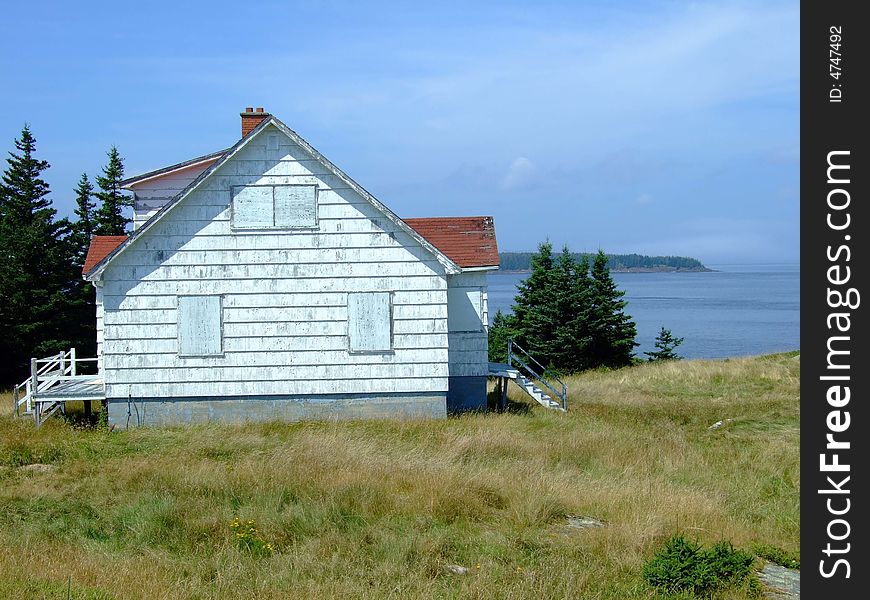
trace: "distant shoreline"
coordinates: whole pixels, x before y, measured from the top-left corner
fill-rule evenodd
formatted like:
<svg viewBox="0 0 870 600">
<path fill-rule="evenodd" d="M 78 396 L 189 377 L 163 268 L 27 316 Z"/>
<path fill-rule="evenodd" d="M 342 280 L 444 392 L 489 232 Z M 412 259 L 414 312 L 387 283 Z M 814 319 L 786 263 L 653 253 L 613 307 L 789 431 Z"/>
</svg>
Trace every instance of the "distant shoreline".
<svg viewBox="0 0 870 600">
<path fill-rule="evenodd" d="M 645 267 L 619 268 L 609 269 L 614 273 L 670 273 L 679 272 L 683 273 L 690 272 L 717 272 L 717 270 L 704 267 L 681 268 L 675 267 L 659 266 L 661 267 Z M 499 269 L 496 273 L 513 274 L 524 274 L 531 273 L 530 269 L 513 270 Z"/>
<path fill-rule="evenodd" d="M 695 258 L 680 256 L 656 256 L 636 254 L 606 254 L 608 268 L 613 272 L 618 273 L 699 272 L 709 272 L 714 271 Z M 499 258 L 502 272 L 526 273 L 530 271 L 536 255 L 531 252 L 499 252 Z M 572 258 L 580 264 L 585 263 L 588 268 L 596 259 L 597 255 L 586 252 L 571 253 Z M 557 256 L 552 260 L 558 260 Z"/>
</svg>

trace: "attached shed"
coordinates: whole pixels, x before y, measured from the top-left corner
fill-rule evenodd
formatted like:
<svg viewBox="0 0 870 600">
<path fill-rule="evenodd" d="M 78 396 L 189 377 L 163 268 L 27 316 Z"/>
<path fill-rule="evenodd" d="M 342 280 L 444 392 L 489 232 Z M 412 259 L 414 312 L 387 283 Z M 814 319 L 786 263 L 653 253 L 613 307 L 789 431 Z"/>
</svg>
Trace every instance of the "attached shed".
<svg viewBox="0 0 870 600">
<path fill-rule="evenodd" d="M 215 420 L 399 417 L 444 417 L 447 411 L 485 408 L 487 372 L 487 271 L 498 269 L 498 254 L 492 217 L 401 219 L 273 115 L 249 109 L 242 113 L 243 137 L 230 148 L 128 179 L 124 186 L 134 193 L 134 229 L 129 236 L 94 237 L 83 275 L 96 286 L 99 362 L 111 422 L 120 427 Z"/>
</svg>

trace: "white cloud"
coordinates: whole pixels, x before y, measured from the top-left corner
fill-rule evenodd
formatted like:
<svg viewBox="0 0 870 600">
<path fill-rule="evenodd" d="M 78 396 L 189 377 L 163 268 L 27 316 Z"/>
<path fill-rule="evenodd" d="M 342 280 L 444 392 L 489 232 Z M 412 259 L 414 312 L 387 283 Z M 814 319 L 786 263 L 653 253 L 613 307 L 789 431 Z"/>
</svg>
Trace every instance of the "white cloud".
<svg viewBox="0 0 870 600">
<path fill-rule="evenodd" d="M 654 201 L 654 197 L 650 194 L 646 193 L 642 193 L 635 199 L 634 204 L 637 205 L 644 205 L 652 203 Z"/>
<path fill-rule="evenodd" d="M 502 189 L 510 191 L 527 186 L 534 180 L 537 173 L 535 165 L 528 159 L 524 157 L 517 157 L 510 166 L 506 174 L 502 179 L 500 186 Z"/>
</svg>

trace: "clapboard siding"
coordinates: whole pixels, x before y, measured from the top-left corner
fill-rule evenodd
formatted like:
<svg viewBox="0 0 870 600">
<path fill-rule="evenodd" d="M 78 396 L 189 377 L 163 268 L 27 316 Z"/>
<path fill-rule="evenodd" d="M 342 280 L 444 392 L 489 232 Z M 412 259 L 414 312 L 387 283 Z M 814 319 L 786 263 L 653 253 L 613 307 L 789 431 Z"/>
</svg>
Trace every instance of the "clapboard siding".
<svg viewBox="0 0 870 600">
<path fill-rule="evenodd" d="M 480 328 L 477 332 L 459 331 L 449 331 L 449 371 L 451 376 L 479 376 L 488 374 L 488 364 L 487 317 L 487 285 L 485 272 L 470 272 L 448 276 L 448 285 L 450 290 L 479 292 L 481 296 L 481 301 L 476 307 L 481 324 Z M 455 299 L 462 298 L 460 293 Z"/>
<path fill-rule="evenodd" d="M 250 293 L 266 293 L 271 291 L 277 294 L 294 293 L 317 293 L 383 291 L 432 291 L 442 289 L 446 303 L 446 283 L 443 276 L 368 277 L 370 276 L 348 277 L 341 280 L 324 276 L 319 278 L 255 279 L 256 284 L 246 287 Z M 117 279 L 105 282 L 105 292 L 107 297 L 146 295 L 148 296 L 172 294 L 228 294 L 237 293 L 242 286 L 240 282 L 235 280 L 179 280 L 172 282 L 157 280 L 140 281 Z M 116 308 L 104 300 L 106 311 Z"/>
<path fill-rule="evenodd" d="M 301 353 L 314 353 L 334 351 L 347 353 L 348 341 L 345 334 L 330 336 L 296 337 L 240 338 L 224 339 L 225 357 L 235 353 L 270 353 L 290 351 Z M 150 336 L 143 338 L 129 338 L 122 340 L 108 340 L 103 347 L 104 354 L 150 356 L 154 354 L 168 354 L 177 355 L 178 349 L 177 336 L 159 337 Z M 396 354 L 403 350 L 421 350 L 427 352 L 436 352 L 447 349 L 445 336 L 439 333 L 393 335 L 393 347 Z M 365 362 L 365 355 L 354 355 L 354 362 Z M 440 340 L 444 340 L 444 347 L 437 346 Z M 390 356 L 389 353 L 377 356 Z"/>
<path fill-rule="evenodd" d="M 287 322 L 347 322 L 348 314 L 346 303 L 334 306 L 259 307 L 228 307 L 224 302 L 223 313 L 223 321 L 226 325 L 230 323 Z M 177 320 L 177 308 L 170 308 L 143 310 L 124 310 L 110 311 L 105 318 L 105 325 L 162 324 L 175 324 Z M 447 304 L 428 304 L 426 305 L 394 305 L 393 318 L 398 320 L 443 319 L 447 314 Z"/>
<path fill-rule="evenodd" d="M 181 397 L 189 396 L 202 397 L 218 397 L 233 396 L 302 394 L 321 395 L 357 393 L 383 393 L 385 388 L 389 388 L 389 392 L 408 393 L 418 393 L 423 389 L 432 388 L 433 391 L 446 391 L 448 386 L 448 376 L 412 378 L 413 377 L 379 379 L 363 376 L 354 376 L 350 374 L 348 378 L 343 379 L 288 381 L 222 381 L 194 382 L 177 379 L 170 383 L 115 383 L 110 380 L 106 380 L 106 393 L 109 398 L 121 399 Z"/>
<path fill-rule="evenodd" d="M 280 307 L 284 308 L 328 306 L 347 306 L 347 294 L 339 292 L 322 293 L 318 292 L 270 294 L 253 292 L 244 294 L 236 293 L 224 295 L 224 308 L 263 308 Z M 133 311 L 157 309 L 174 309 L 177 305 L 176 296 L 160 295 L 151 296 L 145 295 L 132 295 L 130 296 L 106 296 L 106 302 L 120 311 L 129 310 Z M 393 306 L 411 306 L 437 304 L 444 306 L 442 293 L 436 289 L 432 291 L 396 291 L 393 295 Z"/>
<path fill-rule="evenodd" d="M 318 196 L 318 215 L 320 219 L 347 219 L 354 218 L 359 219 L 377 217 L 371 210 L 364 210 L 372 208 L 370 204 L 350 204 L 346 202 L 341 202 L 339 196 L 325 202 L 321 201 L 327 194 L 321 192 Z M 217 222 L 230 221 L 230 212 L 229 207 L 230 197 L 228 193 L 225 198 L 214 198 L 213 203 L 192 207 L 180 207 L 176 209 L 185 220 L 196 221 L 213 220 Z"/>
<path fill-rule="evenodd" d="M 311 337 L 347 335 L 347 321 L 247 322 L 228 322 L 224 319 L 223 328 L 224 339 L 247 337 Z M 161 323 L 135 324 L 104 324 L 104 334 L 107 339 L 145 339 L 149 337 L 170 339 L 177 337 L 177 327 L 175 323 L 165 324 Z M 394 334 L 447 333 L 446 319 L 440 318 L 427 319 L 393 320 L 393 330 Z"/>
<path fill-rule="evenodd" d="M 240 395 L 435 392 L 447 391 L 449 345 L 447 333 L 447 277 L 443 267 L 430 252 L 281 133 L 279 150 L 267 150 L 264 136 L 252 140 L 112 261 L 104 272 L 103 361 L 108 396 L 117 398 Z M 316 230 L 233 231 L 230 219 L 231 188 L 236 185 L 318 185 Z M 358 292 L 392 292 L 392 352 L 374 355 L 348 353 L 348 294 Z M 221 295 L 222 356 L 178 357 L 178 295 Z M 136 187 L 137 198 L 183 189 L 189 182 L 179 172 L 171 180 Z"/>
<path fill-rule="evenodd" d="M 390 353 L 348 355 L 345 349 L 300 351 L 252 352 L 227 352 L 221 357 L 177 357 L 176 345 L 172 345 L 171 353 L 154 353 L 138 355 L 124 367 L 128 369 L 153 368 L 159 369 L 205 367 L 213 368 L 234 367 L 276 367 L 332 365 L 410 365 L 424 363 L 442 362 L 447 360 L 447 349 L 418 349 L 400 350 Z"/>
<path fill-rule="evenodd" d="M 358 263 L 389 262 L 414 262 L 420 260 L 415 254 L 402 247 L 386 247 L 382 248 L 318 248 L 270 250 L 254 249 L 235 250 L 231 249 L 220 252 L 205 250 L 180 250 L 173 252 L 162 250 L 131 250 L 118 258 L 127 266 L 152 265 L 159 262 L 166 266 L 199 266 L 213 264 L 246 265 L 289 264 Z M 434 263 L 434 259 L 422 259 L 428 263 Z M 214 260 L 228 262 L 224 263 L 209 263 Z"/>
<path fill-rule="evenodd" d="M 189 236 L 165 235 L 158 237 L 144 237 L 139 239 L 136 248 L 142 250 L 194 251 L 199 250 L 281 250 L 298 248 L 303 249 L 317 248 L 324 249 L 363 248 L 403 248 L 407 251 L 414 252 L 415 248 L 409 246 L 413 243 L 407 235 L 399 239 L 397 233 L 392 236 L 388 233 L 379 231 L 357 232 L 320 232 L 316 233 L 298 232 L 291 234 L 281 231 L 275 231 L 263 236 L 252 236 L 244 233 L 234 236 L 224 234 L 210 235 L 201 232 L 193 238 Z"/>
<path fill-rule="evenodd" d="M 283 264 L 220 264 L 198 265 L 164 266 L 157 268 L 150 266 L 134 266 L 126 268 L 126 273 L 133 281 L 166 281 L 235 279 L 251 281 L 259 279 L 276 280 L 296 278 L 316 279 L 321 278 L 390 277 L 429 276 L 437 265 L 437 261 L 418 262 L 327 263 Z"/>
</svg>

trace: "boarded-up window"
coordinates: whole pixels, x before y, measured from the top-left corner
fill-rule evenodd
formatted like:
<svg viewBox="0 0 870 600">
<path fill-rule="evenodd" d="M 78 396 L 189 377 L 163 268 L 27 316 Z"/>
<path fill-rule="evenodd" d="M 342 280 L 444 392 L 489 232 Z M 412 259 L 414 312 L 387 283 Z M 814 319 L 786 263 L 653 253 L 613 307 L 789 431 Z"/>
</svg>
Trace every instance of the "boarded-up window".
<svg viewBox="0 0 870 600">
<path fill-rule="evenodd" d="M 277 186 L 259 185 L 234 186 L 232 190 L 232 227 L 239 230 L 250 229 L 277 229 L 312 228 L 317 226 L 317 185 L 281 185 Z"/>
<path fill-rule="evenodd" d="M 478 288 L 453 288 L 448 290 L 448 332 L 478 332 L 483 330 L 482 313 L 482 291 Z"/>
<path fill-rule="evenodd" d="M 392 350 L 392 331 L 391 294 L 386 291 L 376 293 L 354 293 L 348 294 L 348 311 L 349 351 L 354 352 L 388 352 Z"/>
<path fill-rule="evenodd" d="M 270 228 L 274 226 L 274 209 L 273 190 L 272 186 L 244 186 L 233 188 L 233 202 L 232 211 L 233 227 L 241 229 L 257 229 Z"/>
<path fill-rule="evenodd" d="M 274 186 L 275 212 L 275 226 L 281 228 L 306 227 L 316 227 L 316 185 L 291 185 L 289 186 Z"/>
<path fill-rule="evenodd" d="M 179 356 L 210 356 L 222 354 L 222 341 L 221 296 L 180 296 L 178 300 L 178 340 Z"/>
</svg>

